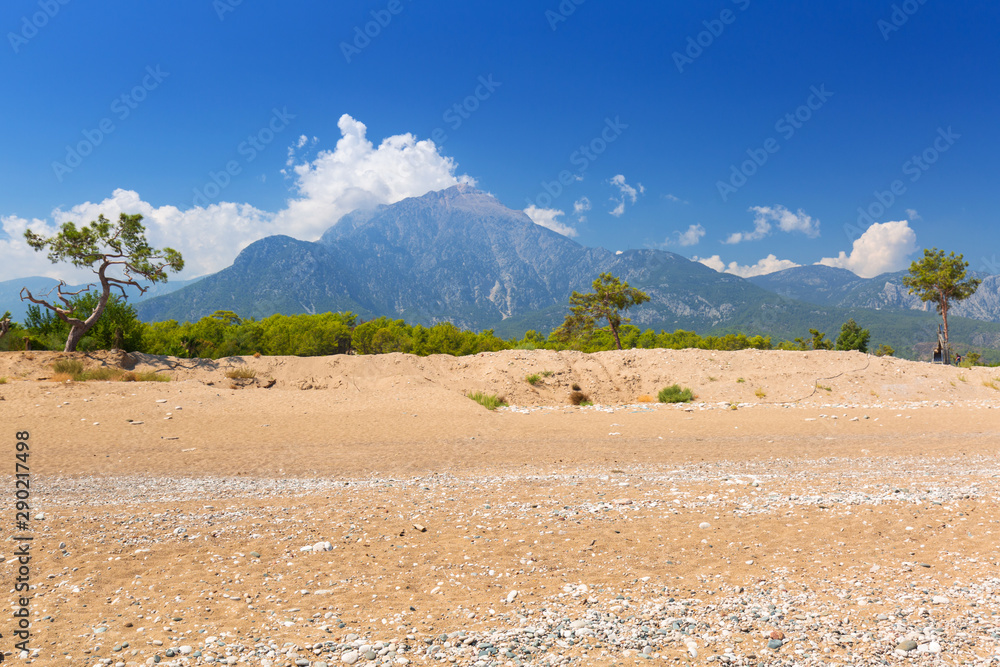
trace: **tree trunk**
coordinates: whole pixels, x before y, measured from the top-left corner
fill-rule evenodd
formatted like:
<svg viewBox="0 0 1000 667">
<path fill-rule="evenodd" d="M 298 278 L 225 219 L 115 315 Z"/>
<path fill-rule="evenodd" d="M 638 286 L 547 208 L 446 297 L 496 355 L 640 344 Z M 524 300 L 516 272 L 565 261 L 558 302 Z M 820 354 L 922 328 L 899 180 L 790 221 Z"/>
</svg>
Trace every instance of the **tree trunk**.
<svg viewBox="0 0 1000 667">
<path fill-rule="evenodd" d="M 947 299 L 942 299 L 942 306 L 943 328 L 945 347 L 944 353 L 946 356 L 946 360 L 950 365 L 950 351 L 949 338 L 948 315 L 948 303 Z"/>
<path fill-rule="evenodd" d="M 618 329 L 614 325 L 609 322 L 610 327 L 616 342 L 617 348 L 622 351 L 623 348 L 620 339 Z"/>
<path fill-rule="evenodd" d="M 89 328 L 82 323 L 78 324 L 72 324 L 71 327 L 64 350 L 64 352 L 74 352 L 77 345 Z"/>
<path fill-rule="evenodd" d="M 102 280 L 103 290 L 96 307 L 90 316 L 83 321 L 75 318 L 69 322 L 71 327 L 64 351 L 69 352 L 75 351 L 77 345 L 83 337 L 97 322 L 103 313 L 110 297 L 110 284 L 105 281 L 103 275 L 104 267 L 102 267 L 100 275 Z"/>
</svg>

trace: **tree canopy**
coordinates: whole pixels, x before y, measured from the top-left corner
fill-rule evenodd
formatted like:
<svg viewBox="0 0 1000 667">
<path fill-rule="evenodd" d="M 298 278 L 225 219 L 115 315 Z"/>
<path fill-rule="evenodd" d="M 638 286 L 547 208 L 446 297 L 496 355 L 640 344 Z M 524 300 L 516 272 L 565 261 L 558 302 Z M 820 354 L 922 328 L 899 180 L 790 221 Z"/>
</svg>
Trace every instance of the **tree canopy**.
<svg viewBox="0 0 1000 667">
<path fill-rule="evenodd" d="M 70 326 L 64 351 L 73 351 L 83 336 L 93 328 L 105 311 L 113 288 L 120 290 L 122 299 L 127 298 L 125 286 L 133 286 L 143 293 L 149 288 L 138 281 L 145 280 L 154 283 L 167 281 L 167 269 L 177 272 L 183 268 L 184 262 L 179 252 L 170 248 L 155 249 L 147 242 L 141 214 L 129 215 L 123 212 L 114 224 L 102 214 L 88 225 L 79 228 L 72 222 L 65 222 L 54 236 L 46 237 L 26 229 L 25 237 L 30 247 L 37 251 L 48 250 L 48 259 L 54 263 L 67 262 L 78 268 L 90 268 L 99 278 L 99 291 L 90 313 L 76 314 L 71 299 L 91 290 L 93 284 L 76 291 L 68 291 L 64 280 L 56 287 L 56 295 L 62 305 L 35 296 L 26 288 L 21 289 L 21 298 L 48 309 Z"/>
<path fill-rule="evenodd" d="M 839 335 L 836 341 L 835 349 L 842 351 L 856 350 L 862 352 L 867 352 L 870 338 L 870 330 L 864 329 L 852 318 L 843 324 Z"/>
<path fill-rule="evenodd" d="M 630 322 L 629 318 L 623 318 L 622 313 L 635 305 L 639 305 L 651 299 L 647 294 L 629 285 L 610 273 L 601 273 L 592 285 L 594 292 L 583 294 L 574 291 L 569 298 L 570 312 L 555 334 L 559 338 L 569 339 L 581 335 L 588 337 L 593 335 L 597 320 L 602 319 L 607 320 L 609 328 L 618 349 L 622 349 L 620 331 L 622 324 Z"/>
<path fill-rule="evenodd" d="M 956 256 L 954 252 L 946 255 L 944 250 L 934 249 L 924 249 L 924 256 L 918 261 L 912 262 L 907 276 L 903 277 L 903 284 L 908 288 L 910 293 L 918 296 L 923 302 L 933 302 L 936 306 L 938 313 L 942 315 L 945 345 L 948 345 L 948 313 L 952 302 L 966 299 L 973 295 L 981 284 L 981 280 L 974 278 L 967 278 L 966 273 L 970 263 L 965 262 L 961 254 Z"/>
</svg>

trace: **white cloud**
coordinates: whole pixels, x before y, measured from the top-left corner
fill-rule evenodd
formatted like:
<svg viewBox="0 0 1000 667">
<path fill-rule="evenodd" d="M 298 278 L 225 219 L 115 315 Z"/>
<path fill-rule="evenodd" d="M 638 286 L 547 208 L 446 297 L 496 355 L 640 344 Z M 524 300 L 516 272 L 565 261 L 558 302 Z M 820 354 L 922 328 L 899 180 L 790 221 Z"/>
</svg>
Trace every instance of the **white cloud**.
<svg viewBox="0 0 1000 667">
<path fill-rule="evenodd" d="M 898 271 L 906 267 L 909 262 L 908 257 L 917 250 L 916 234 L 909 226 L 907 221 L 892 221 L 884 223 L 874 223 L 854 242 L 849 256 L 842 250 L 836 258 L 823 258 L 817 264 L 847 269 L 864 278 L 870 278 L 886 272 Z"/>
<path fill-rule="evenodd" d="M 774 224 L 783 232 L 800 232 L 812 238 L 819 236 L 819 230 L 820 222 L 810 217 L 801 209 L 794 213 L 779 205 L 774 207 L 758 206 L 748 209 L 754 213 L 754 230 L 750 232 L 739 232 L 731 234 L 723 243 L 734 244 L 746 241 L 760 240 L 770 235 Z"/>
<path fill-rule="evenodd" d="M 523 211 L 532 221 L 541 226 L 568 237 L 574 237 L 578 235 L 577 231 L 560 220 L 557 219 L 565 214 L 562 210 L 554 209 L 541 209 L 534 205 L 531 205 Z"/>
<path fill-rule="evenodd" d="M 918 212 L 914 209 L 906 209 L 907 216 L 910 221 L 921 219 L 921 217 Z"/>
<path fill-rule="evenodd" d="M 585 196 L 574 202 L 574 213 L 580 222 L 586 222 L 586 217 L 582 214 L 591 210 L 592 206 L 590 200 Z"/>
<path fill-rule="evenodd" d="M 683 232 L 674 232 L 676 239 L 672 240 L 668 238 L 664 245 L 676 245 L 684 247 L 692 246 L 698 244 L 701 238 L 705 236 L 706 231 L 702 225 L 698 224 L 694 224 L 689 226 L 687 230 Z"/>
<path fill-rule="evenodd" d="M 630 185 L 626 182 L 624 175 L 619 174 L 610 179 L 609 183 L 617 187 L 620 192 L 620 199 L 613 197 L 610 199 L 617 202 L 617 206 L 608 213 L 616 217 L 620 217 L 624 214 L 627 201 L 633 204 L 637 201 L 638 194 L 642 194 L 646 191 L 641 183 L 637 183 L 637 188 Z"/>
<path fill-rule="evenodd" d="M 801 266 L 791 260 L 779 259 L 773 253 L 751 265 L 740 265 L 734 261 L 726 265 L 718 254 L 706 258 L 692 257 L 693 261 L 699 262 L 721 273 L 728 273 L 745 278 L 772 273 L 778 271 Z"/>
<path fill-rule="evenodd" d="M 312 241 L 347 213 L 359 208 L 391 203 L 462 183 L 475 184 L 471 177 L 456 174 L 457 165 L 430 140 L 418 141 L 411 133 L 386 137 L 377 148 L 366 137 L 366 126 L 345 114 L 338 122 L 342 135 L 334 150 L 321 151 L 313 160 L 294 164 L 294 149 L 310 146 L 317 141 L 303 136 L 294 139 L 289 155 L 295 176 L 294 192 L 285 209 L 277 213 L 260 210 L 246 203 L 222 202 L 182 209 L 172 206 L 155 206 L 142 200 L 137 192 L 118 188 L 104 201 L 82 203 L 65 210 L 55 209 L 48 220 L 25 220 L 16 216 L 0 217 L 0 224 L 8 238 L 0 240 L 0 280 L 39 275 L 75 281 L 93 277 L 89 270 L 77 270 L 66 264 L 51 265 L 43 253 L 31 251 L 22 237 L 27 226 L 37 233 L 53 234 L 63 222 L 72 220 L 79 225 L 95 220 L 100 212 L 113 221 L 121 212 L 143 214 L 149 241 L 156 247 L 173 247 L 183 255 L 186 265 L 183 277 L 196 277 L 227 267 L 244 247 L 268 235 L 281 234 Z"/>
<path fill-rule="evenodd" d="M 366 126 L 345 113 L 337 123 L 343 135 L 333 150 L 321 151 L 314 161 L 295 165 L 297 198 L 290 200 L 285 210 L 278 214 L 276 223 L 293 237 L 313 240 L 345 214 L 356 209 L 391 203 L 462 183 L 474 184 L 475 180 L 467 176 L 455 176 L 456 164 L 451 158 L 441 155 L 433 141 L 417 139 L 410 133 L 387 137 L 376 149 L 366 136 Z"/>
</svg>

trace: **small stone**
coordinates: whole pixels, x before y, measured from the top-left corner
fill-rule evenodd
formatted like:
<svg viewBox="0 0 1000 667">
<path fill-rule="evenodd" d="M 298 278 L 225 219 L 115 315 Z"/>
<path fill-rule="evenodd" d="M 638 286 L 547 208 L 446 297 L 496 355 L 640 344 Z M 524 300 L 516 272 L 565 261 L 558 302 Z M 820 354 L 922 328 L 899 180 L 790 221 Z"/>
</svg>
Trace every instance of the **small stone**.
<svg viewBox="0 0 1000 667">
<path fill-rule="evenodd" d="M 938 595 L 932 598 L 932 602 L 935 604 L 947 604 L 951 601 L 947 597 Z"/>
<path fill-rule="evenodd" d="M 420 524 L 415 523 L 411 525 L 413 526 L 413 528 L 419 532 L 426 532 L 426 527 Z"/>
<path fill-rule="evenodd" d="M 705 530 L 709 529 L 711 528 L 711 524 L 707 522 L 703 522 L 699 524 L 699 528 Z"/>
<path fill-rule="evenodd" d="M 359 655 L 357 651 L 347 651 L 349 652 L 342 654 L 341 661 L 347 664 L 353 664 L 357 662 L 359 658 Z"/>
<path fill-rule="evenodd" d="M 917 649 L 918 645 L 916 641 L 912 640 L 904 640 L 897 645 L 896 649 L 901 651 L 908 652 L 912 651 Z"/>
<path fill-rule="evenodd" d="M 519 591 L 513 590 L 508 593 L 506 599 L 508 603 L 512 603 L 517 596 Z"/>
<path fill-rule="evenodd" d="M 767 646 L 769 649 L 776 650 L 781 648 L 784 642 L 780 639 L 770 639 Z"/>
<path fill-rule="evenodd" d="M 260 553 L 255 551 L 251 551 L 249 555 L 253 558 L 259 559 L 261 558 L 261 554 Z"/>
<path fill-rule="evenodd" d="M 774 630 L 769 635 L 771 639 L 779 640 L 783 640 L 785 636 L 780 630 Z"/>
</svg>

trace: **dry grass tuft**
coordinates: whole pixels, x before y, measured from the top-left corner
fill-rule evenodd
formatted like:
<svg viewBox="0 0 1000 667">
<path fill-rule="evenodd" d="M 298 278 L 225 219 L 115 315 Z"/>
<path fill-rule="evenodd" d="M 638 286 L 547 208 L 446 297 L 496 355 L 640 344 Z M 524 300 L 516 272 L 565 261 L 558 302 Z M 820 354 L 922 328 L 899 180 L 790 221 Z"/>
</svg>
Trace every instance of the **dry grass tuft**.
<svg viewBox="0 0 1000 667">
<path fill-rule="evenodd" d="M 653 403 L 657 401 L 653 396 L 646 394 L 638 396 L 637 401 L 640 403 Z"/>
</svg>

